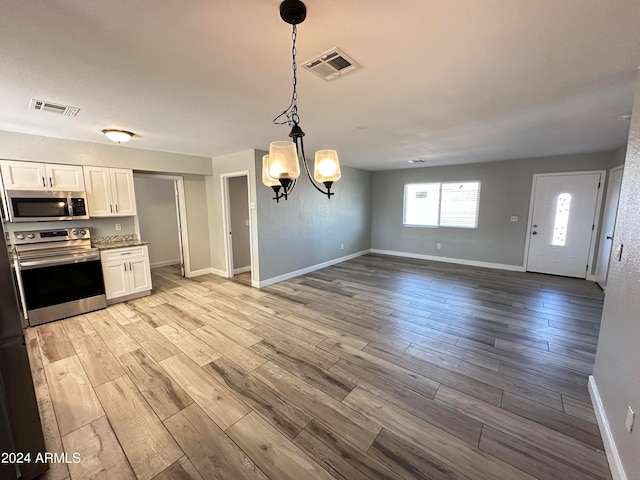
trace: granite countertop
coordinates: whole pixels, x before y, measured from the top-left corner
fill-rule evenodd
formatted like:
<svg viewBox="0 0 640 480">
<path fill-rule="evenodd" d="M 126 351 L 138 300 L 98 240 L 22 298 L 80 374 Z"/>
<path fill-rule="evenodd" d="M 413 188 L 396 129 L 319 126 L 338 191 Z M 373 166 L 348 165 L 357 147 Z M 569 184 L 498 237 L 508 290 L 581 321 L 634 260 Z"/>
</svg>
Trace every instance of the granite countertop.
<svg viewBox="0 0 640 480">
<path fill-rule="evenodd" d="M 149 245 L 151 242 L 143 241 L 135 234 L 125 234 L 127 235 L 122 235 L 99 237 L 93 237 L 91 240 L 91 246 L 97 248 L 100 250 L 104 250 L 139 246 L 144 245 Z"/>
</svg>

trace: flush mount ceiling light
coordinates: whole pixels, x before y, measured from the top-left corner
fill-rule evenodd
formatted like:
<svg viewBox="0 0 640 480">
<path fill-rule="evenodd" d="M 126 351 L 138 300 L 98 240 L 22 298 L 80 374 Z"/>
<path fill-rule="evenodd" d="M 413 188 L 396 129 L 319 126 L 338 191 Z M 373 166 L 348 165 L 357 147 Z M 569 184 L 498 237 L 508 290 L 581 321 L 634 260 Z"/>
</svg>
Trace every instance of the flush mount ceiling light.
<svg viewBox="0 0 640 480">
<path fill-rule="evenodd" d="M 290 105 L 281 113 L 274 118 L 273 123 L 277 125 L 289 125 L 291 129 L 289 136 L 294 141 L 275 141 L 270 144 L 269 153 L 263 157 L 263 183 L 273 189 L 275 193 L 274 199 L 278 202 L 281 197 L 287 200 L 294 188 L 300 173 L 299 155 L 309 180 L 315 188 L 329 198 L 335 194 L 330 191 L 332 184 L 340 179 L 341 175 L 337 152 L 333 150 L 320 150 L 315 153 L 314 172 L 315 182 L 312 177 L 305 154 L 303 141 L 304 133 L 300 126 L 300 119 L 297 109 L 297 74 L 296 51 L 297 24 L 302 23 L 306 17 L 306 6 L 299 0 L 284 0 L 280 5 L 280 17 L 287 23 L 293 26 L 292 35 L 292 51 L 293 91 Z M 316 182 L 324 184 L 325 189 L 320 188 Z"/>
<path fill-rule="evenodd" d="M 109 139 L 117 143 L 125 143 L 129 141 L 135 134 L 131 132 L 122 130 L 112 129 L 103 129 L 101 132 Z"/>
</svg>

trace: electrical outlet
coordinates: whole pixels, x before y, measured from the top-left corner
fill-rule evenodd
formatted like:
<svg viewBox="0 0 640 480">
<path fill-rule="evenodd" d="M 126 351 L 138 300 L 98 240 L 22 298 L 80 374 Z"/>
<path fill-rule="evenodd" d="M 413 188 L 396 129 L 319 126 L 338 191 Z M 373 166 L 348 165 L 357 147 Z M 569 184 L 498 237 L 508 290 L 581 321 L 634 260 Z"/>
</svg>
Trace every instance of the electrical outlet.
<svg viewBox="0 0 640 480">
<path fill-rule="evenodd" d="M 344 249 L 344 245 L 342 242 L 340 248 L 343 249 Z"/>
<path fill-rule="evenodd" d="M 437 243 L 436 246 L 437 249 L 441 249 L 441 243 Z"/>
<path fill-rule="evenodd" d="M 631 433 L 633 429 L 633 426 L 635 418 L 635 414 L 631 407 L 632 406 L 628 406 L 627 416 L 626 417 L 625 426 L 628 432 Z"/>
<path fill-rule="evenodd" d="M 121 224 L 117 223 L 115 225 L 115 230 L 117 231 L 121 231 Z"/>
<path fill-rule="evenodd" d="M 510 219 L 511 222 L 516 222 L 518 221 L 518 217 L 516 216 L 511 216 Z"/>
</svg>

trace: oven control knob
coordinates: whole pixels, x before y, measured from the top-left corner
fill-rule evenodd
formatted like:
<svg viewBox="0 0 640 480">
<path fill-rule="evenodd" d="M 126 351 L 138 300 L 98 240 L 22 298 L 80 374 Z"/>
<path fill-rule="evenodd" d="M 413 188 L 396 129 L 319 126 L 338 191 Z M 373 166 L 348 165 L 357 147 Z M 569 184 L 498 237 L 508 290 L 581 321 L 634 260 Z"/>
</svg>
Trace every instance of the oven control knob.
<svg viewBox="0 0 640 480">
<path fill-rule="evenodd" d="M 72 229 L 72 234 L 74 235 L 78 235 L 78 231 L 79 230 L 75 229 L 73 231 Z"/>
<path fill-rule="evenodd" d="M 20 233 L 22 234 L 17 234 L 16 237 L 18 240 L 24 240 L 26 238 L 24 234 Z"/>
<path fill-rule="evenodd" d="M 35 234 L 31 233 L 29 233 L 28 235 L 27 233 L 27 238 L 29 239 L 33 239 L 35 238 Z"/>
<path fill-rule="evenodd" d="M 85 232 L 87 231 L 83 229 L 81 230 L 80 231 L 80 235 L 85 236 L 87 232 Z"/>
</svg>

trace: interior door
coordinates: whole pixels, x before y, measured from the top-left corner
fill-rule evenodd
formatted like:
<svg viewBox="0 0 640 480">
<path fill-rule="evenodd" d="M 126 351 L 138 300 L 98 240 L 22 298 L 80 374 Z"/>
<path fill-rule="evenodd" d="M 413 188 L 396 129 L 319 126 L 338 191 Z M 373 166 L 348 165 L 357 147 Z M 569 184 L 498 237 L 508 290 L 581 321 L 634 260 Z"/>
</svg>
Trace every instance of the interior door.
<svg viewBox="0 0 640 480">
<path fill-rule="evenodd" d="M 613 244 L 614 228 L 616 219 L 621 186 L 623 173 L 623 168 L 619 167 L 614 169 L 610 172 L 607 189 L 599 247 L 596 275 L 596 282 L 605 290 L 608 272 L 611 253 Z"/>
<path fill-rule="evenodd" d="M 582 278 L 586 278 L 595 221 L 596 208 L 601 177 L 601 173 L 572 173 L 570 174 L 546 175 L 536 176 L 534 182 L 533 205 L 529 232 L 530 236 L 527 260 L 527 271 Z"/>
</svg>

